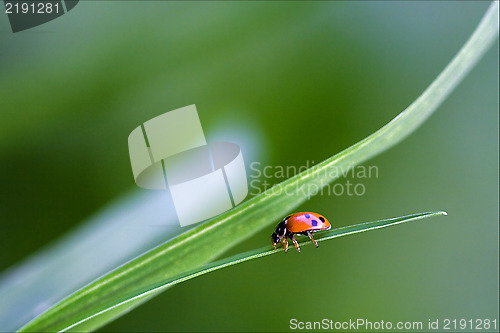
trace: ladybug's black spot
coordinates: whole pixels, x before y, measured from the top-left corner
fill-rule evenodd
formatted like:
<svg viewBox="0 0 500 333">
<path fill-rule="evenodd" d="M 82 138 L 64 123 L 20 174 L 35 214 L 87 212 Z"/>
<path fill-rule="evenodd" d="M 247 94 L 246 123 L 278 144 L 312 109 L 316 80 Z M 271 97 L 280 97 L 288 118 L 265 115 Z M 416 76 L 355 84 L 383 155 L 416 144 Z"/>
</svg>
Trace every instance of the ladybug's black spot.
<svg viewBox="0 0 500 333">
<path fill-rule="evenodd" d="M 325 222 L 325 218 L 320 216 L 319 219 L 323 222 Z"/>
<path fill-rule="evenodd" d="M 312 222 L 311 220 L 312 226 L 317 226 L 318 222 L 316 220 L 312 220 Z"/>
<path fill-rule="evenodd" d="M 310 214 L 306 214 L 304 215 L 306 218 L 310 218 Z"/>
</svg>

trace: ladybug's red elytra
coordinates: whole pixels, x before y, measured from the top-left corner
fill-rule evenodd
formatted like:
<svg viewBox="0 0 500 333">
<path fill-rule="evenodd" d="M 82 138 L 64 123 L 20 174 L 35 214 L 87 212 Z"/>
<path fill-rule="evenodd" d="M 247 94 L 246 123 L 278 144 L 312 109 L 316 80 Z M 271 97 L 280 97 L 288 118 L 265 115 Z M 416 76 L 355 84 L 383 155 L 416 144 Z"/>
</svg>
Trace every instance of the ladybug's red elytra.
<svg viewBox="0 0 500 333">
<path fill-rule="evenodd" d="M 295 238 L 295 234 L 300 235 L 307 235 L 318 248 L 317 242 L 313 239 L 312 234 L 313 232 L 321 230 L 327 230 L 331 228 L 331 225 L 325 217 L 319 214 L 311 212 L 299 212 L 287 216 L 280 222 L 271 236 L 273 245 L 275 249 L 277 244 L 281 242 L 284 244 L 285 252 L 287 252 L 288 246 L 288 239 L 292 240 L 298 252 L 300 253 L 300 248 Z"/>
</svg>

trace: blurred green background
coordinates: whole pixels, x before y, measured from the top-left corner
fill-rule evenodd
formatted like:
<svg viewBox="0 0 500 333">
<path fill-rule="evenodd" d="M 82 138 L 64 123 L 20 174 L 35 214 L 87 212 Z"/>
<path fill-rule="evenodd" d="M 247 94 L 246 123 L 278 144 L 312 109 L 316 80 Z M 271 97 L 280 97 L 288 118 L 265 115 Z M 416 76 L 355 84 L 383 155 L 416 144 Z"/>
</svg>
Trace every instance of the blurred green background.
<svg viewBox="0 0 500 333">
<path fill-rule="evenodd" d="M 65 234 L 117 198 L 132 197 L 125 205 L 134 210 L 134 198 L 143 194 L 134 184 L 128 155 L 127 136 L 136 126 L 161 113 L 195 103 L 208 141 L 225 140 L 241 145 L 249 178 L 256 173 L 249 167 L 253 161 L 272 166 L 299 166 L 324 160 L 379 129 L 412 102 L 434 79 L 467 40 L 488 7 L 490 2 L 197 2 L 81 1 L 70 13 L 41 26 L 13 35 L 5 15 L 0 15 L 0 271 L 4 271 Z M 450 216 L 324 242 L 318 250 L 308 246 L 300 253 L 279 254 L 226 269 L 180 284 L 103 328 L 103 331 L 288 331 L 291 317 L 303 321 L 366 319 L 373 321 L 427 321 L 431 319 L 498 318 L 499 220 L 498 41 L 431 119 L 405 141 L 365 164 L 378 167 L 378 178 L 350 180 L 363 183 L 367 192 L 362 196 L 317 195 L 296 210 L 317 211 L 327 216 L 335 227 L 430 210 L 446 210 Z M 272 227 L 236 247 L 227 255 L 267 245 Z M 129 250 L 122 260 L 129 259 L 165 239 L 155 239 Z M 101 254 L 102 260 L 121 249 L 120 242 Z M 131 241 L 123 238 L 123 248 Z M 55 285 L 59 273 L 53 272 Z"/>
</svg>

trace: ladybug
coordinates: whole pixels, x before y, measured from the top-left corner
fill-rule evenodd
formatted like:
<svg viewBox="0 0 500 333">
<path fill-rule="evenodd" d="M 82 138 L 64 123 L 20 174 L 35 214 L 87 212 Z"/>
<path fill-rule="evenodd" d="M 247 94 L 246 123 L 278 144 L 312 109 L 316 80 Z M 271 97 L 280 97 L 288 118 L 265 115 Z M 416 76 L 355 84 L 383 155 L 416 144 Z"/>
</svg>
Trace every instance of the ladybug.
<svg viewBox="0 0 500 333">
<path fill-rule="evenodd" d="M 307 235 L 318 248 L 317 242 L 313 239 L 312 234 L 313 232 L 321 230 L 327 230 L 331 228 L 331 225 L 325 217 L 319 214 L 311 212 L 299 212 L 287 216 L 279 223 L 271 236 L 273 245 L 276 250 L 277 243 L 283 242 L 285 250 L 287 253 L 288 245 L 288 239 L 292 240 L 298 252 L 300 253 L 300 248 L 295 238 L 295 234 L 300 235 Z"/>
</svg>

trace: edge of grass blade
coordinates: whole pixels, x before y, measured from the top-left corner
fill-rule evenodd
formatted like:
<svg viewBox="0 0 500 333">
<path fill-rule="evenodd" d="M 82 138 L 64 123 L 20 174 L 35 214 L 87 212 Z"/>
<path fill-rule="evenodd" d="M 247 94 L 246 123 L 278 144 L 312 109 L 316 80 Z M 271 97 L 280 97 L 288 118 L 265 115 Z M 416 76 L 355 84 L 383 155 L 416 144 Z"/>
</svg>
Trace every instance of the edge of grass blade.
<svg viewBox="0 0 500 333">
<path fill-rule="evenodd" d="M 279 252 L 283 252 L 284 248 L 280 247 L 274 250 L 271 245 L 261 248 L 234 255 L 203 266 L 180 275 L 153 288 L 143 292 L 98 313 L 95 316 L 101 315 L 127 303 L 139 300 L 155 293 L 160 292 L 164 289 L 208 273 L 224 268 L 255 259 L 271 255 Z M 409 215 L 353 225 L 334 229 L 329 231 L 319 232 L 320 236 L 315 239 L 319 242 L 350 235 L 372 230 L 384 228 L 400 224 L 419 220 L 435 216 L 445 216 L 448 214 L 444 211 L 418 213 Z M 90 317 L 83 320 L 61 330 L 66 332 L 92 318 Z M 307 240 L 299 243 L 301 247 L 313 244 Z"/>
</svg>

